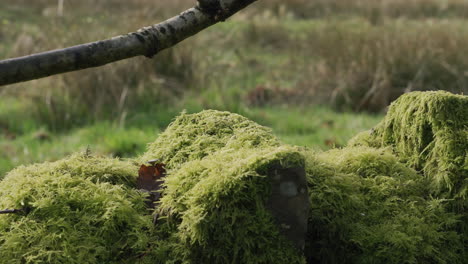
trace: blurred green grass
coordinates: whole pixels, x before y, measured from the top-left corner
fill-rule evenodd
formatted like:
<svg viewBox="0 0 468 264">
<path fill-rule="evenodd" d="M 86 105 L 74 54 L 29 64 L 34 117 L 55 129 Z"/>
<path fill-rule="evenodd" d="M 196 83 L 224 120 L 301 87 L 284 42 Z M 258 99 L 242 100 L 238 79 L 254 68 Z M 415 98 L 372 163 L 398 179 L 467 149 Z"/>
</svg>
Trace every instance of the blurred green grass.
<svg viewBox="0 0 468 264">
<path fill-rule="evenodd" d="M 168 110 L 163 116 L 149 113 L 142 115 L 129 124 L 122 126 L 114 122 L 103 121 L 64 132 L 51 132 L 43 128 L 33 129 L 18 136 L 14 134 L 4 134 L 0 141 L 0 175 L 19 165 L 56 160 L 75 152 L 84 152 L 87 148 L 95 154 L 126 158 L 131 157 L 144 152 L 147 143 L 154 141 L 157 136 L 177 113 Z M 265 126 L 269 126 L 278 137 L 285 143 L 317 149 L 325 149 L 343 146 L 351 136 L 365 129 L 372 127 L 381 119 L 381 115 L 348 113 L 340 113 L 325 107 L 319 106 L 308 108 L 286 108 L 278 106 L 272 107 L 238 109 L 237 112 Z M 198 105 L 186 111 L 195 112 L 202 110 Z"/>
<path fill-rule="evenodd" d="M 140 153 L 182 109 L 192 112 L 210 108 L 240 113 L 272 129 L 286 143 L 324 149 L 343 145 L 351 136 L 376 124 L 391 101 L 407 91 L 444 89 L 457 93 L 467 93 L 468 43 L 468 2 L 460 0 L 388 0 L 378 1 L 318 0 L 262 0 L 227 21 L 210 28 L 151 59 L 135 58 L 96 68 L 8 86 L 0 88 L 0 175 L 18 165 L 57 159 L 72 152 L 88 147 L 99 154 L 127 157 Z M 193 5 L 193 0 L 155 1 L 146 0 L 65 1 L 64 16 L 57 16 L 55 1 L 4 0 L 0 9 L 0 58 L 9 58 L 111 37 L 159 22 Z"/>
</svg>

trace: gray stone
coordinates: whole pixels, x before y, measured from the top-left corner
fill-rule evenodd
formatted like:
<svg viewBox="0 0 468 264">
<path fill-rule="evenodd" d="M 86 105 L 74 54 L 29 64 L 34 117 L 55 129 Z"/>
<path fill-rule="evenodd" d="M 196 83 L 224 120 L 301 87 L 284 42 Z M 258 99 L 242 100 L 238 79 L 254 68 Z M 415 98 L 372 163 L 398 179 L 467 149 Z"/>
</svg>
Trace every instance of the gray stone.
<svg viewBox="0 0 468 264">
<path fill-rule="evenodd" d="M 268 176 L 271 181 L 271 195 L 268 200 L 267 207 L 275 218 L 281 233 L 295 245 L 298 249 L 303 250 L 305 243 L 305 238 L 307 230 L 307 224 L 309 207 L 309 199 L 307 189 L 307 184 L 304 167 L 299 167 L 287 168 L 278 164 L 269 169 Z"/>
</svg>

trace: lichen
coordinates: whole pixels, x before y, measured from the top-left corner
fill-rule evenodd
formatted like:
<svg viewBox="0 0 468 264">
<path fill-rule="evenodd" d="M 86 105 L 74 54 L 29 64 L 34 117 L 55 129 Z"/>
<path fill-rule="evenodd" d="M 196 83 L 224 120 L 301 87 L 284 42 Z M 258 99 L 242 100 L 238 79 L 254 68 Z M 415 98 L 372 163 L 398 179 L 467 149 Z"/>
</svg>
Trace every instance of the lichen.
<svg viewBox="0 0 468 264">
<path fill-rule="evenodd" d="M 309 221 L 306 254 L 310 263 L 371 263 L 375 264 L 410 263 L 463 263 L 461 235 L 456 233 L 454 229 L 459 217 L 445 209 L 445 201 L 441 199 L 433 199 L 428 196 L 427 181 L 414 170 L 408 168 L 386 149 L 377 149 L 365 147 L 350 147 L 319 153 L 306 153 L 306 169 L 308 177 L 311 208 Z"/>
<path fill-rule="evenodd" d="M 409 166 L 421 172 L 431 180 L 430 184 L 434 193 L 447 198 L 455 198 L 460 197 L 465 199 L 468 191 L 468 172 L 467 167 L 468 139 L 468 97 L 463 95 L 456 95 L 443 91 L 435 92 L 414 92 L 403 95 L 391 105 L 387 114 L 383 121 L 372 130 L 359 134 L 349 142 L 349 145 L 360 145 L 376 147 L 391 147 L 399 159 Z"/>
<path fill-rule="evenodd" d="M 109 158 L 93 157 L 81 154 L 76 154 L 60 161 L 20 167 L 8 173 L 0 186 L 0 208 L 28 209 L 29 213 L 5 215 L 0 215 L 0 259 L 5 263 L 121 263 L 130 259 L 145 251 L 152 237 L 151 233 L 153 228 L 150 215 L 145 207 L 144 196 L 134 188 L 137 168 L 131 163 Z"/>
</svg>

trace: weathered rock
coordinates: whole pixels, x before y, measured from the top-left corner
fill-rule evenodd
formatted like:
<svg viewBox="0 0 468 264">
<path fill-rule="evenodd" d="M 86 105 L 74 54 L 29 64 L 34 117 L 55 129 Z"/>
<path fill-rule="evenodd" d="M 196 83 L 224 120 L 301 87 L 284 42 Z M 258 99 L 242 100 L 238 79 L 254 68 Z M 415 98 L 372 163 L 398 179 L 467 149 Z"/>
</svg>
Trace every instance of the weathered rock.
<svg viewBox="0 0 468 264">
<path fill-rule="evenodd" d="M 267 202 L 267 208 L 271 211 L 282 234 L 295 244 L 298 249 L 304 249 L 305 241 L 305 235 L 307 232 L 307 222 L 310 203 L 309 205 L 308 189 L 304 166 L 287 168 L 277 164 L 276 166 L 272 166 L 267 173 L 271 182 L 271 195 Z"/>
</svg>

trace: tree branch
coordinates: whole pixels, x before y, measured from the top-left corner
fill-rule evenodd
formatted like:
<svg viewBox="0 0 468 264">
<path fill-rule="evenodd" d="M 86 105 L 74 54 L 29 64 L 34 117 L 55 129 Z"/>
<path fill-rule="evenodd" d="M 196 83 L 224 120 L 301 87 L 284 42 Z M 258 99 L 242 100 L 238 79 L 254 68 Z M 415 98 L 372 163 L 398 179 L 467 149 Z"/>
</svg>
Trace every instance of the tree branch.
<svg viewBox="0 0 468 264">
<path fill-rule="evenodd" d="M 142 28 L 135 32 L 109 39 L 46 52 L 0 61 L 0 86 L 25 81 L 36 79 L 48 76 L 87 68 L 100 66 L 120 60 L 142 55 L 150 58 L 159 52 L 176 44 L 208 27 L 226 19 L 257 0 L 198 0 L 199 4 L 195 7 L 191 8 L 180 14 L 161 23 Z"/>
</svg>

